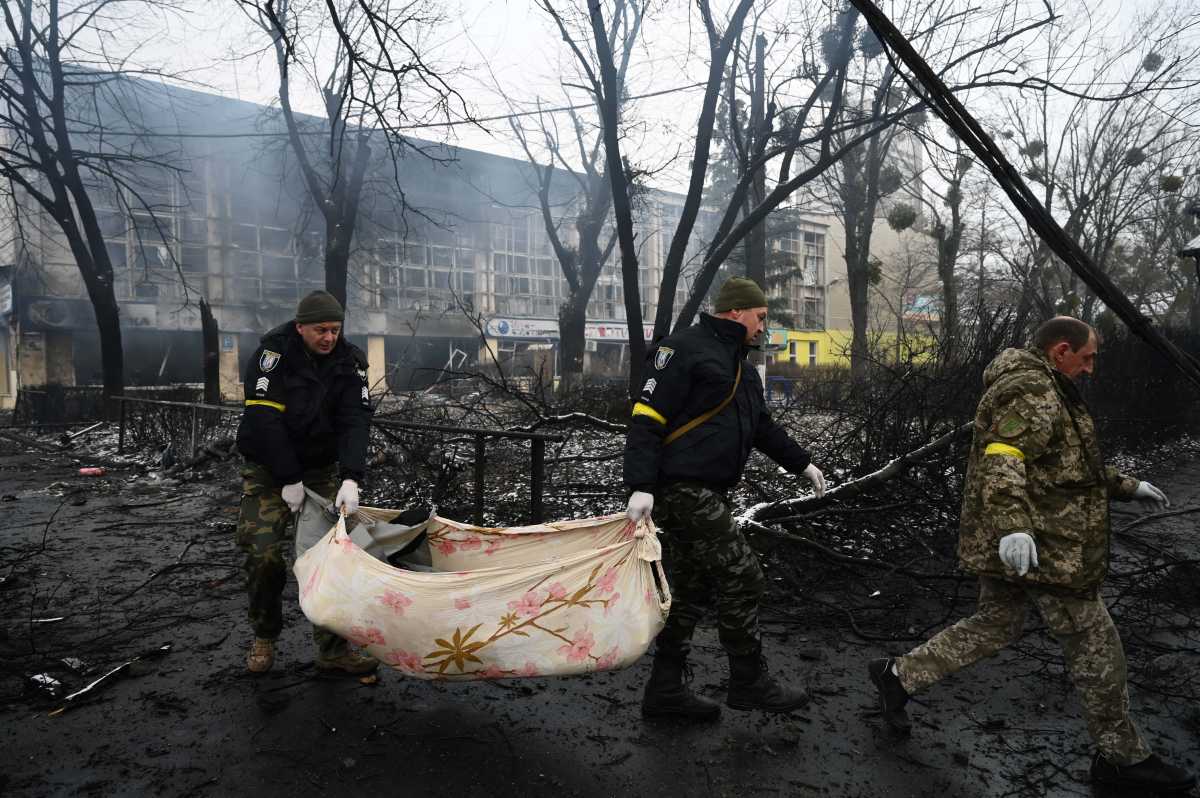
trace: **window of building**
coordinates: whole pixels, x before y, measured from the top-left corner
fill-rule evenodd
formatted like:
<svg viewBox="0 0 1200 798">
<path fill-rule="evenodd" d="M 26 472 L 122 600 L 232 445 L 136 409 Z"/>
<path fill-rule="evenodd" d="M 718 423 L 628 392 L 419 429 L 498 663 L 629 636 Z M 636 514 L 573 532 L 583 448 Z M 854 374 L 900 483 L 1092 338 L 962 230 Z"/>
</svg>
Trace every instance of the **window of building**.
<svg viewBox="0 0 1200 798">
<path fill-rule="evenodd" d="M 794 340 L 788 342 L 788 361 L 794 364 L 798 362 L 798 342 Z"/>
<path fill-rule="evenodd" d="M 506 219 L 492 224 L 492 261 L 495 274 L 495 295 L 497 312 L 504 315 L 554 317 L 564 296 L 560 280 L 554 279 L 558 272 L 558 265 L 550 255 L 551 249 L 540 214 L 513 214 Z"/>
<path fill-rule="evenodd" d="M 814 341 L 808 341 L 808 363 L 811 367 L 817 365 L 818 359 L 818 342 Z"/>
</svg>

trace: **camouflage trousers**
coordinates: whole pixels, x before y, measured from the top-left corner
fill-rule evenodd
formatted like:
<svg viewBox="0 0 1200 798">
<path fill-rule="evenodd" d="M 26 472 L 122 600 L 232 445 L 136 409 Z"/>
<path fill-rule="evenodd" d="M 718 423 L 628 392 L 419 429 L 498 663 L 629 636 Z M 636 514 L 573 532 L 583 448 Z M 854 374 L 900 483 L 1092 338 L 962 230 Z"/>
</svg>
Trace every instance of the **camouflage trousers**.
<svg viewBox="0 0 1200 798">
<path fill-rule="evenodd" d="M 246 461 L 242 468 L 243 490 L 235 541 L 245 556 L 243 567 L 249 602 L 248 616 L 256 637 L 275 640 L 283 630 L 282 593 L 287 581 L 286 551 L 290 549 L 294 531 L 293 515 L 281 495 L 281 487 L 262 466 Z M 306 487 L 323 496 L 332 497 L 340 484 L 336 478 L 336 465 L 305 472 L 302 479 Z M 324 629 L 313 626 L 313 638 L 321 656 L 337 656 L 348 647 L 343 639 Z"/>
<path fill-rule="evenodd" d="M 717 602 L 719 640 L 730 656 L 755 655 L 760 649 L 758 618 L 759 602 L 765 588 L 765 579 L 756 555 L 734 523 L 725 496 L 696 483 L 670 483 L 660 491 L 655 504 L 654 520 L 664 530 L 665 560 L 671 579 L 672 605 L 665 627 L 655 640 L 658 654 L 683 658 L 687 656 L 695 627 L 714 594 Z"/>
<path fill-rule="evenodd" d="M 1071 597 L 1032 586 L 1022 585 L 982 576 L 976 614 L 948 627 L 895 662 L 902 686 L 911 694 L 927 688 L 945 676 L 993 654 L 1019 638 L 1029 606 L 1033 604 L 1062 647 L 1068 670 L 1081 699 L 1088 730 L 1101 752 L 1111 762 L 1123 765 L 1134 764 L 1147 758 L 1151 753 L 1130 718 L 1125 655 L 1119 635 L 1099 594 L 1088 597 Z"/>
</svg>

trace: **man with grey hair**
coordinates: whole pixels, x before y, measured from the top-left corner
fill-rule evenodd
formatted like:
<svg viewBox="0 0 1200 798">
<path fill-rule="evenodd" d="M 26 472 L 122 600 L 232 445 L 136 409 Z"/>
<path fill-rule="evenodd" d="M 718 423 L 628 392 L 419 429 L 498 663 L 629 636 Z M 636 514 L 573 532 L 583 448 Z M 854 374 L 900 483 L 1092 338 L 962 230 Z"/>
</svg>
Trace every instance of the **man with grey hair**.
<svg viewBox="0 0 1200 798">
<path fill-rule="evenodd" d="M 1095 330 L 1080 320 L 1060 315 L 1039 326 L 1028 349 L 1006 349 L 984 370 L 985 393 L 978 404 L 965 484 L 958 551 L 961 568 L 979 576 L 980 592 L 975 614 L 946 629 L 902 657 L 873 660 L 868 673 L 878 692 L 883 718 L 893 731 L 908 735 L 911 726 L 904 707 L 910 697 L 951 674 L 1002 649 L 1020 637 L 1030 604 L 1034 606 L 1063 648 L 1067 667 L 1081 699 L 1088 729 L 1098 748 L 1090 770 L 1095 783 L 1159 791 L 1183 791 L 1195 785 L 1193 776 L 1152 754 L 1129 716 L 1126 662 L 1120 638 L 1098 590 L 1108 571 L 1110 534 L 1108 499 L 1139 501 L 1154 509 L 1168 506 L 1167 497 L 1152 484 L 1124 475 L 1102 462 L 1095 426 L 1074 381 L 1093 370 L 1100 340 Z"/>
</svg>

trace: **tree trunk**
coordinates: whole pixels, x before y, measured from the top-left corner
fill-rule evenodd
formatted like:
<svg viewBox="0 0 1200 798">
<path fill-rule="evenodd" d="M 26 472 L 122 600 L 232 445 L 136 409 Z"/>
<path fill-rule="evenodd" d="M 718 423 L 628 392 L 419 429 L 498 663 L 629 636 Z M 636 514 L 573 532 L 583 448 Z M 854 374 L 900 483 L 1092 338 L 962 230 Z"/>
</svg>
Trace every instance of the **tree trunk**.
<svg viewBox="0 0 1200 798">
<path fill-rule="evenodd" d="M 1190 287 L 1188 309 L 1188 329 L 1192 332 L 1200 332 L 1200 258 L 1195 259 L 1195 278 L 1189 281 Z"/>
<path fill-rule="evenodd" d="M 756 55 L 753 92 L 751 106 L 751 134 L 747 142 L 747 151 L 754 152 L 760 142 L 760 138 L 767 135 L 764 125 L 765 99 L 765 55 L 766 37 L 760 34 L 756 39 Z M 752 229 L 746 239 L 746 276 L 753 280 L 765 291 L 767 278 L 766 270 L 767 234 L 765 219 Z M 764 170 L 761 166 L 754 170 L 747 212 L 763 203 L 766 195 Z"/>
<path fill-rule="evenodd" d="M 954 264 L 945 265 L 939 262 L 939 275 L 943 296 L 941 326 L 941 334 L 942 340 L 952 347 L 957 340 L 958 302 L 957 288 L 954 281 Z"/>
<path fill-rule="evenodd" d="M 116 402 L 111 401 L 111 397 L 123 395 L 124 378 L 123 352 L 119 322 L 119 310 L 109 285 L 109 301 L 92 300 L 99 334 L 102 362 L 103 388 L 107 416 L 112 419 L 120 412 Z"/>
<path fill-rule="evenodd" d="M 362 188 L 371 152 L 365 134 L 357 137 L 354 160 L 348 182 L 344 187 L 331 190 L 328 199 L 332 207 L 326 209 L 326 253 L 325 262 L 326 290 L 348 309 L 347 299 L 348 269 L 351 250 L 361 198 Z M 320 197 L 313 198 L 320 203 Z"/>
<path fill-rule="evenodd" d="M 851 374 L 854 382 L 864 378 L 869 357 L 868 341 L 869 291 L 870 282 L 869 239 L 863 240 L 862 228 L 870 224 L 862 201 L 854 199 L 856 193 L 854 176 L 860 173 L 847 169 L 847 191 L 843 194 L 845 233 L 845 254 L 852 326 L 851 357 Z"/>
<path fill-rule="evenodd" d="M 589 0 L 589 10 L 603 93 L 597 103 L 601 115 L 606 159 L 606 170 L 611 184 L 614 214 L 621 257 L 624 298 L 629 341 L 630 365 L 628 392 L 632 400 L 641 388 L 641 372 L 647 350 L 642 323 L 642 312 L 640 300 L 639 262 L 634 234 L 628 181 L 620 147 L 619 128 L 620 98 L 618 94 L 617 75 L 612 52 L 608 44 L 601 6 L 597 0 Z"/>
<path fill-rule="evenodd" d="M 560 305 L 559 316 L 561 371 L 562 381 L 559 389 L 564 395 L 576 389 L 582 384 L 585 349 L 585 340 L 587 297 L 582 291 L 575 291 Z"/>
<path fill-rule="evenodd" d="M 221 400 L 219 377 L 219 332 L 217 323 L 207 302 L 202 297 L 199 303 L 201 316 L 203 352 L 204 396 L 203 401 L 207 404 L 220 404 Z"/>
</svg>

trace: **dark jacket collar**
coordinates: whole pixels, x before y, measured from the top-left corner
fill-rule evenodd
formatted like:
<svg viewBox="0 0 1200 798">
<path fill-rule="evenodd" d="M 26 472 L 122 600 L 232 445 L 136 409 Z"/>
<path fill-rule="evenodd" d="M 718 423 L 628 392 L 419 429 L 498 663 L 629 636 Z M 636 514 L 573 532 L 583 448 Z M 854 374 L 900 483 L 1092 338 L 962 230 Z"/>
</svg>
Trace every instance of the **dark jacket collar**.
<svg viewBox="0 0 1200 798">
<path fill-rule="evenodd" d="M 294 320 L 290 320 L 265 333 L 261 340 L 264 345 L 269 346 L 273 343 L 279 345 L 281 354 L 294 346 L 298 352 L 306 354 L 309 361 L 316 363 L 318 358 L 307 350 L 302 338 L 296 329 Z M 331 361 L 336 361 L 345 358 L 349 353 L 348 345 L 343 334 L 339 336 L 334 348 L 326 357 Z"/>
<path fill-rule="evenodd" d="M 744 348 L 746 329 L 741 323 L 727 319 L 719 318 L 706 313 L 700 313 L 700 325 L 707 329 L 724 342 L 733 345 Z"/>
<path fill-rule="evenodd" d="M 745 343 L 746 329 L 741 323 L 732 320 L 716 317 L 706 313 L 701 313 L 699 325 L 711 332 L 724 344 L 734 349 L 740 357 L 744 357 L 748 354 L 750 347 Z"/>
</svg>

